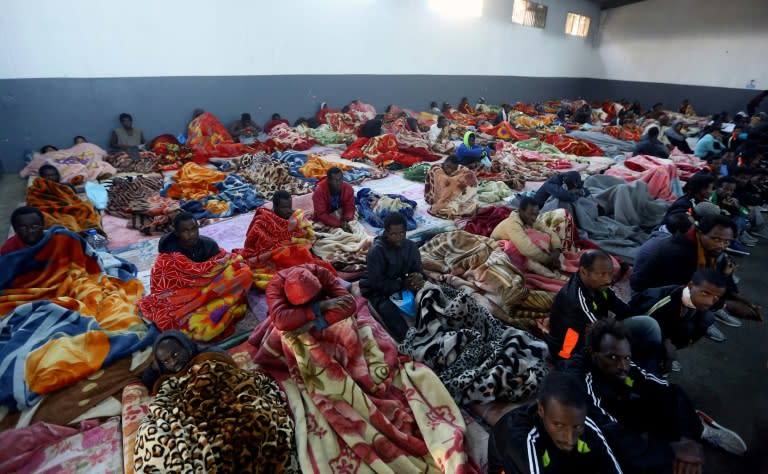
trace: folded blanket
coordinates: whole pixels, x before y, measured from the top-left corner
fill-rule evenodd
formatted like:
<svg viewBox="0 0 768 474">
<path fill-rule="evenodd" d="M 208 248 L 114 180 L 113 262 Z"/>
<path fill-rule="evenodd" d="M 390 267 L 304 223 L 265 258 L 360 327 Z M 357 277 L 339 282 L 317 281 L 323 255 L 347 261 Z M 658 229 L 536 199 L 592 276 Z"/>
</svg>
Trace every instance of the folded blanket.
<svg viewBox="0 0 768 474">
<path fill-rule="evenodd" d="M 355 200 L 358 213 L 363 217 L 366 222 L 375 227 L 379 228 L 383 228 L 384 224 L 384 220 L 391 212 L 398 212 L 406 218 L 407 224 L 407 230 L 412 230 L 416 228 L 417 226 L 414 216 L 417 203 L 408 199 L 401 195 L 393 194 L 380 195 L 369 188 L 362 188 L 357 193 Z"/>
<path fill-rule="evenodd" d="M 60 227 L 54 227 L 46 232 L 40 243 L 4 256 L 0 276 L 0 339 L 0 360 L 6 361 L 0 374 L 0 403 L 14 410 L 30 406 L 39 400 L 39 396 L 64 387 L 151 343 L 152 335 L 137 313 L 136 303 L 143 290 L 141 283 L 135 279 L 124 281 L 102 274 L 98 257 L 80 236 Z"/>
<path fill-rule="evenodd" d="M 535 319 L 547 318 L 554 294 L 540 291 L 530 291 L 526 288 L 524 276 L 511 262 L 508 257 L 493 239 L 476 235 L 463 231 L 452 231 L 439 234 L 422 246 L 420 250 L 424 272 L 431 280 L 444 283 L 456 289 L 465 289 L 482 304 L 488 308 L 496 318 L 520 329 L 531 331 L 538 330 Z"/>
<path fill-rule="evenodd" d="M 205 353 L 196 357 L 182 373 L 167 379 L 161 384 L 159 390 L 137 432 L 134 453 L 134 469 L 136 473 L 164 471 L 170 467 L 169 461 L 180 472 L 298 472 L 293 433 L 294 425 L 286 405 L 285 396 L 273 380 L 261 372 L 238 369 L 228 357 L 217 354 Z"/>
<path fill-rule="evenodd" d="M 43 213 L 46 228 L 55 225 L 60 225 L 74 232 L 80 233 L 90 229 L 96 229 L 103 234 L 101 217 L 90 202 L 81 200 L 71 187 L 42 178 L 36 178 L 27 190 L 26 200 L 28 205 L 36 207 Z"/>
<path fill-rule="evenodd" d="M 468 293 L 451 288 L 427 283 L 418 295 L 418 315 L 417 324 L 409 330 L 403 342 L 398 346 L 399 352 L 408 355 L 432 368 L 458 404 L 520 401 L 533 397 L 546 371 L 547 344 L 530 334 L 505 325 L 491 315 L 487 308 L 481 306 Z"/>
<path fill-rule="evenodd" d="M 199 341 L 209 341 L 220 336 L 226 336 L 234 330 L 234 323 L 245 314 L 247 308 L 245 296 L 252 283 L 251 270 L 241 257 L 220 250 L 217 255 L 205 262 L 197 263 L 177 252 L 159 254 L 151 272 L 151 294 L 141 299 L 138 304 L 144 317 L 154 322 L 161 331 L 179 329 L 193 339 Z"/>
</svg>

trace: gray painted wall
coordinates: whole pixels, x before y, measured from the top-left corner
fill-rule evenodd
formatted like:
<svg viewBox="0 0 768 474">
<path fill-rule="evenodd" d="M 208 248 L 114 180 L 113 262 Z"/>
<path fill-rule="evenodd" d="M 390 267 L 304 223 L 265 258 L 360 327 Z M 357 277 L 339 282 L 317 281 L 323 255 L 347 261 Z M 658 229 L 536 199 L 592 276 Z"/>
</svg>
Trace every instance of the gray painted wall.
<svg viewBox="0 0 768 474">
<path fill-rule="evenodd" d="M 746 106 L 750 99 L 760 92 L 755 90 L 717 87 L 699 86 L 598 79 L 587 79 L 582 83 L 583 88 L 581 92 L 584 97 L 599 99 L 606 98 L 637 100 L 646 108 L 657 102 L 662 102 L 665 108 L 677 110 L 683 99 L 689 99 L 697 114 L 705 116 L 725 111 L 732 115 L 740 111 L 746 111 Z"/>
<path fill-rule="evenodd" d="M 617 98 L 638 99 L 647 106 L 659 100 L 673 108 L 684 98 L 689 98 L 699 113 L 706 114 L 726 110 L 733 113 L 744 108 L 746 103 L 756 92 L 747 90 L 577 78 L 551 78 L 484 76 L 374 75 L 303 75 L 296 76 L 160 77 L 80 79 L 16 79 L 0 80 L 0 159 L 6 171 L 17 171 L 23 167 L 24 149 L 37 150 L 48 143 L 63 149 L 70 146 L 75 135 L 83 135 L 94 143 L 106 148 L 112 128 L 118 126 L 118 113 L 127 112 L 133 114 L 135 125 L 143 130 L 147 139 L 165 133 L 179 134 L 183 132 L 194 108 L 201 107 L 214 113 L 227 125 L 243 112 L 250 112 L 256 121 L 264 123 L 274 111 L 290 120 L 314 114 L 321 100 L 340 107 L 356 97 L 383 110 L 389 103 L 424 111 L 431 101 L 448 101 L 455 105 L 463 95 L 469 95 L 471 102 L 484 95 L 491 103 L 585 97 L 590 99 Z"/>
<path fill-rule="evenodd" d="M 71 147 L 73 136 L 83 135 L 91 142 L 106 148 L 112 129 L 118 126 L 118 115 L 122 112 L 133 114 L 135 126 L 142 129 L 147 140 L 164 133 L 178 134 L 184 131 L 194 108 L 201 107 L 214 113 L 227 125 L 244 112 L 250 112 L 256 122 L 263 123 L 276 111 L 292 122 L 296 117 L 313 115 L 323 100 L 338 108 L 358 97 L 382 110 L 390 103 L 425 111 L 431 101 L 448 101 L 455 105 L 463 95 L 469 95 L 471 101 L 482 95 L 491 103 L 500 103 L 506 100 L 532 101 L 545 99 L 578 96 L 582 87 L 581 79 L 489 76 L 369 75 L 303 75 L 297 76 L 160 77 L 79 79 L 14 79 L 0 80 L 0 159 L 6 171 L 19 171 L 23 166 L 23 153 L 25 149 L 37 150 L 48 143 L 61 148 Z"/>
</svg>

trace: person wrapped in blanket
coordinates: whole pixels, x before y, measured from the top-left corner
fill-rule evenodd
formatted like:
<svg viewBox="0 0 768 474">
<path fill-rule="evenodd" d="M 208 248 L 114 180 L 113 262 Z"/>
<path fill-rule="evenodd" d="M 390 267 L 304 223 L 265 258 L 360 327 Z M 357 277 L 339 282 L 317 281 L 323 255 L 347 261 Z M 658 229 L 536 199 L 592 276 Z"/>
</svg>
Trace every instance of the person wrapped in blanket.
<svg viewBox="0 0 768 474">
<path fill-rule="evenodd" d="M 195 340 L 207 341 L 228 336 L 234 331 L 234 323 L 247 311 L 245 297 L 252 284 L 251 270 L 240 256 L 230 254 L 219 248 L 216 242 L 206 236 L 200 236 L 198 222 L 192 214 L 182 211 L 173 218 L 174 231 L 162 237 L 158 245 L 159 254 L 152 269 L 151 278 L 151 293 L 140 300 L 139 307 L 146 318 L 155 322 L 161 331 L 179 329 Z"/>
<path fill-rule="evenodd" d="M 101 234 L 107 236 L 102 228 L 101 217 L 90 201 L 80 199 L 71 185 L 61 183 L 61 177 L 57 168 L 51 165 L 43 165 L 39 170 L 39 176 L 27 190 L 26 201 L 29 206 L 34 206 L 42 212 L 45 220 L 46 228 L 56 225 L 60 225 L 74 232 L 82 234 L 91 229 L 95 229 Z"/>
<path fill-rule="evenodd" d="M 478 145 L 475 144 L 476 138 L 475 132 L 467 131 L 464 135 L 462 144 L 457 148 L 455 153 L 459 161 L 459 164 L 472 168 L 476 168 L 478 163 L 482 164 L 487 169 L 491 169 L 491 162 L 490 157 L 494 152 L 491 148 Z"/>
<path fill-rule="evenodd" d="M 406 219 L 399 213 L 391 213 L 384 219 L 384 230 L 381 236 L 376 238 L 367 258 L 367 271 L 360 281 L 361 294 L 367 299 L 375 311 L 379 314 L 390 333 L 398 341 L 402 341 L 408 329 L 407 325 L 400 310 L 389 298 L 394 294 L 403 290 L 409 290 L 415 293 L 424 285 L 421 257 L 416 243 L 406 238 Z"/>
<path fill-rule="evenodd" d="M 584 187 L 581 177 L 578 171 L 570 171 L 563 173 L 559 173 L 547 179 L 535 193 L 534 199 L 541 209 L 544 209 L 547 202 L 550 198 L 554 198 L 557 202 L 554 207 L 564 207 L 567 203 L 571 203 L 582 197 L 589 196 L 589 190 Z"/>
<path fill-rule="evenodd" d="M 33 246 L 42 240 L 44 234 L 45 224 L 43 215 L 38 208 L 31 206 L 24 206 L 16 209 L 12 212 L 10 222 L 15 234 L 7 240 L 0 249 L 0 256 L 29 247 Z"/>
<path fill-rule="evenodd" d="M 262 207 L 257 210 L 246 233 L 244 248 L 234 249 L 233 253 L 240 255 L 245 259 L 252 271 L 255 286 L 263 290 L 275 274 L 280 270 L 304 263 L 314 263 L 325 267 L 335 275 L 336 271 L 329 263 L 314 256 L 311 251 L 315 236 L 311 221 L 306 219 L 302 209 L 293 209 L 291 193 L 284 190 L 277 190 L 272 197 L 272 210 Z"/>
<path fill-rule="evenodd" d="M 543 288 L 552 291 L 558 291 L 568 279 L 567 275 L 578 270 L 578 253 L 563 248 L 563 243 L 558 231 L 559 226 L 567 227 L 568 223 L 567 210 L 559 209 L 540 214 L 540 207 L 533 198 L 526 196 L 520 200 L 518 210 L 513 212 L 505 219 L 498 224 L 491 234 L 491 238 L 504 241 L 503 246 L 508 256 L 522 270 L 536 274 L 535 279 L 544 280 L 539 284 L 545 284 Z"/>
<path fill-rule="evenodd" d="M 137 432 L 134 448 L 133 465 L 135 472 L 165 472 L 169 470 L 184 472 L 299 472 L 293 439 L 294 425 L 283 393 L 275 381 L 263 372 L 239 368 L 233 359 L 223 350 L 213 346 L 204 347 L 196 344 L 179 331 L 169 331 L 157 337 L 153 349 L 154 362 L 143 373 L 142 380 L 155 395 Z"/>
<path fill-rule="evenodd" d="M 367 312 L 362 300 L 357 300 L 330 271 L 315 264 L 304 264 L 279 271 L 266 288 L 269 319 L 257 327 L 249 339 L 253 361 L 278 380 L 287 395 L 296 424 L 296 439 L 303 440 L 299 456 L 302 472 L 341 472 L 345 466 L 357 466 L 356 470 L 368 472 L 430 472 L 475 473 L 475 468 L 466 455 L 463 423 L 457 407 L 432 371 L 424 366 L 400 357 L 393 342 Z"/>
<path fill-rule="evenodd" d="M 343 181 L 343 172 L 337 167 L 332 167 L 327 172 L 326 178 L 319 181 L 312 196 L 314 211 L 313 221 L 318 221 L 330 227 L 342 229 L 347 232 L 351 232 L 349 223 L 355 219 L 355 196 L 353 187 Z"/>
<path fill-rule="evenodd" d="M 470 169 L 459 165 L 459 161 L 456 155 L 449 155 L 442 164 L 431 166 L 427 174 L 424 191 L 425 201 L 430 204 L 429 213 L 439 217 L 450 219 L 462 216 L 468 216 L 474 214 L 477 209 L 477 190 L 478 182 L 476 174 Z"/>
</svg>

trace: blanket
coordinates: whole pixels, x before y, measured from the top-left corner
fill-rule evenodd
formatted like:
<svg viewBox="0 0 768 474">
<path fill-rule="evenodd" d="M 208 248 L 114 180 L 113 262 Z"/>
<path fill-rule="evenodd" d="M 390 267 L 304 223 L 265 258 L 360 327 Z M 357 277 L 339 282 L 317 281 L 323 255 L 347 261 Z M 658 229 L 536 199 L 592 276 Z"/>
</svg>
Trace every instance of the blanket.
<svg viewBox="0 0 768 474">
<path fill-rule="evenodd" d="M 210 157 L 232 157 L 253 152 L 254 149 L 245 144 L 235 143 L 227 130 L 214 114 L 206 112 L 193 119 L 189 124 L 187 130 L 187 140 L 186 144 L 192 149 L 194 161 L 200 163 L 206 163 Z"/>
<path fill-rule="evenodd" d="M 479 130 L 496 138 L 509 141 L 518 141 L 530 139 L 530 136 L 514 129 L 509 122 L 503 121 L 498 124 L 499 125 L 493 126 L 489 124 L 479 126 Z"/>
<path fill-rule="evenodd" d="M 185 163 L 189 161 L 193 158 L 193 152 L 189 147 L 180 143 L 177 138 L 170 134 L 163 134 L 150 141 L 147 148 L 153 152 L 158 159 L 157 168 L 161 170 L 174 170 L 179 168 Z M 141 153 L 139 157 L 144 157 Z"/>
<path fill-rule="evenodd" d="M 270 210 L 263 208 L 258 208 L 248 228 L 243 248 L 233 250 L 233 253 L 243 256 L 251 269 L 255 286 L 260 289 L 264 289 L 277 271 L 304 263 L 315 263 L 329 269 L 336 275 L 336 270 L 329 263 L 315 257 L 310 250 L 315 239 L 315 235 L 310 221 L 305 218 L 303 210 L 297 208 L 287 221 Z"/>
<path fill-rule="evenodd" d="M 373 237 L 369 236 L 360 222 L 355 220 L 349 222 L 351 233 L 338 228 L 333 228 L 320 222 L 314 222 L 313 226 L 317 239 L 312 246 L 312 252 L 320 258 L 328 262 L 341 271 L 348 272 L 357 272 L 365 270 L 368 251 L 373 242 Z"/>
<path fill-rule="evenodd" d="M 509 185 L 502 181 L 493 180 L 489 181 L 484 180 L 479 183 L 477 190 L 477 198 L 480 202 L 487 203 L 496 203 L 510 197 L 514 194 Z"/>
<path fill-rule="evenodd" d="M 623 225 L 649 232 L 660 224 L 669 206 L 663 199 L 655 199 L 650 193 L 649 185 L 644 180 L 638 180 L 628 183 L 616 177 L 605 175 L 597 175 L 588 177 L 583 184 L 590 192 L 598 204 L 604 211 L 606 216 L 610 217 Z"/>
<path fill-rule="evenodd" d="M 262 323 L 249 338 L 250 351 L 254 361 L 277 380 L 285 392 L 296 424 L 295 433 L 301 470 L 306 473 L 409 473 L 440 472 L 460 474 L 478 472 L 466 453 L 465 425 L 460 412 L 448 392 L 433 372 L 423 365 L 398 356 L 394 343 L 368 312 L 364 300 L 358 300 L 357 316 L 344 319 L 321 331 L 312 331 L 299 334 L 278 331 L 271 320 Z"/>
<path fill-rule="evenodd" d="M 302 151 L 307 150 L 316 144 L 315 140 L 302 134 L 296 129 L 281 123 L 271 129 L 268 134 L 271 139 L 287 148 L 298 151 Z"/>
<path fill-rule="evenodd" d="M 159 169 L 160 158 L 154 153 L 150 151 L 141 151 L 137 160 L 124 151 L 120 151 L 109 155 L 104 158 L 109 163 L 120 173 L 136 173 L 145 174 L 154 172 Z"/>
<path fill-rule="evenodd" d="M 574 138 L 569 136 L 551 133 L 548 133 L 545 138 L 546 142 L 555 146 L 564 153 L 580 156 L 603 156 L 603 151 L 595 144 L 587 140 Z"/>
<path fill-rule="evenodd" d="M 326 176 L 328 170 L 334 167 L 339 168 L 342 172 L 343 178 L 345 182 L 350 183 L 360 182 L 366 179 L 379 179 L 388 175 L 388 171 L 378 168 L 370 168 L 358 166 L 354 166 L 336 161 L 331 161 L 316 155 L 310 154 L 303 165 L 298 169 L 302 177 L 311 183 L 315 183 Z"/>
<path fill-rule="evenodd" d="M 274 381 L 264 373 L 239 369 L 229 357 L 219 354 L 205 353 L 194 358 L 183 372 L 163 381 L 137 433 L 134 451 L 134 473 L 162 472 L 172 467 L 179 472 L 298 472 L 293 435 L 294 425 L 286 405 L 286 398 Z"/>
<path fill-rule="evenodd" d="M 310 193 L 313 189 L 312 185 L 306 181 L 291 175 L 289 167 L 287 163 L 274 160 L 268 155 L 264 153 L 259 153 L 251 155 L 246 155 L 239 161 L 237 173 L 247 180 L 254 184 L 259 192 L 267 199 L 271 199 L 275 191 L 282 189 L 287 191 L 293 195 L 301 195 Z"/>
<path fill-rule="evenodd" d="M 479 209 L 476 215 L 475 215 L 465 223 L 463 230 L 481 236 L 489 237 L 498 224 L 503 220 L 508 217 L 512 210 L 511 208 L 503 206 L 488 206 Z"/>
<path fill-rule="evenodd" d="M 468 168 L 460 166 L 453 175 L 447 175 L 442 166 L 438 164 L 431 167 L 427 175 L 424 191 L 424 199 L 430 206 L 429 213 L 442 218 L 450 219 L 462 216 L 472 215 L 478 207 L 477 198 L 477 178 L 474 172 Z"/>
<path fill-rule="evenodd" d="M 540 382 L 546 372 L 547 344 L 528 333 L 504 325 L 467 293 L 450 288 L 427 283 L 418 295 L 418 318 L 414 327 L 409 330 L 404 340 L 398 347 L 399 351 L 432 368 L 458 404 L 501 402 L 515 402 L 528 399 L 536 393 Z"/>
<path fill-rule="evenodd" d="M 163 178 L 159 175 L 151 175 L 149 176 L 143 176 L 116 178 L 112 180 L 109 189 L 109 199 L 106 211 L 112 215 L 123 218 L 129 218 L 134 214 L 133 207 L 136 204 L 144 201 L 151 196 L 158 194 L 163 185 Z"/>
<path fill-rule="evenodd" d="M 179 329 L 195 341 L 208 341 L 229 335 L 234 329 L 234 323 L 245 314 L 247 308 L 245 297 L 252 283 L 251 270 L 241 257 L 220 250 L 216 256 L 202 263 L 195 262 L 177 252 L 159 254 L 151 271 L 151 293 L 140 300 L 138 304 L 144 317 L 154 322 L 161 331 Z"/>
<path fill-rule="evenodd" d="M 201 199 L 213 194 L 217 194 L 218 190 L 215 184 L 225 179 L 227 174 L 190 162 L 185 164 L 173 178 L 174 182 L 166 187 L 161 194 L 174 199 L 185 200 L 194 200 Z"/>
<path fill-rule="evenodd" d="M 592 131 L 571 131 L 568 135 L 578 139 L 584 139 L 596 144 L 602 149 L 605 156 L 613 157 L 627 153 L 632 153 L 635 147 L 635 143 L 631 141 L 625 141 L 625 139 L 617 139 L 616 137 L 609 134 Z"/>
<path fill-rule="evenodd" d="M 663 199 L 670 203 L 674 202 L 678 197 L 673 193 L 673 188 L 679 186 L 677 168 L 676 164 L 672 160 L 643 155 L 638 155 L 627 159 L 619 165 L 612 167 L 605 172 L 606 175 L 614 176 L 628 182 L 639 180 L 646 183 L 650 196 L 655 199 Z"/>
<path fill-rule="evenodd" d="M 312 138 L 319 143 L 325 145 L 334 144 L 351 143 L 357 138 L 355 134 L 351 133 L 334 132 L 328 124 L 322 124 L 316 128 L 314 128 L 300 126 L 296 129 L 301 133 Z"/>
<path fill-rule="evenodd" d="M 355 198 L 357 211 L 367 223 L 374 227 L 383 228 L 384 224 L 384 220 L 391 212 L 398 212 L 406 218 L 407 224 L 407 230 L 412 230 L 416 228 L 417 224 L 414 216 L 417 203 L 401 195 L 393 194 L 380 195 L 369 188 L 362 188 L 357 193 Z"/>
<path fill-rule="evenodd" d="M 141 283 L 134 279 L 123 281 L 103 274 L 98 256 L 79 235 L 58 226 L 47 231 L 39 244 L 5 255 L 0 273 L 0 341 L 0 360 L 4 361 L 0 375 L 0 403 L 15 411 L 39 402 L 40 395 L 52 392 L 90 375 L 117 360 L 151 343 L 154 335 L 137 314 L 136 303 L 143 290 Z"/>
<path fill-rule="evenodd" d="M 53 165 L 59 171 L 62 183 L 78 184 L 87 181 L 94 181 L 107 175 L 114 175 L 117 171 L 112 165 L 104 161 L 107 155 L 106 151 L 96 145 L 88 143 L 83 143 L 67 149 L 52 151 L 45 154 L 35 153 L 31 162 L 24 167 L 19 173 L 22 178 L 26 178 L 30 176 L 37 176 L 39 168 L 46 164 Z"/>
<path fill-rule="evenodd" d="M 493 239 L 476 235 L 463 231 L 452 231 L 439 234 L 422 246 L 420 250 L 424 273 L 433 281 L 443 283 L 457 289 L 465 289 L 483 305 L 487 307 L 496 318 L 520 329 L 539 332 L 540 328 L 535 319 L 546 319 L 555 294 L 547 292 L 528 290 L 522 273 L 514 267 L 508 257 Z"/>
<path fill-rule="evenodd" d="M 43 213 L 46 227 L 60 225 L 74 232 L 81 233 L 94 228 L 104 235 L 101 222 L 101 217 L 90 202 L 81 200 L 70 186 L 41 178 L 36 178 L 27 190 L 26 200 L 28 205 L 36 207 Z"/>
</svg>

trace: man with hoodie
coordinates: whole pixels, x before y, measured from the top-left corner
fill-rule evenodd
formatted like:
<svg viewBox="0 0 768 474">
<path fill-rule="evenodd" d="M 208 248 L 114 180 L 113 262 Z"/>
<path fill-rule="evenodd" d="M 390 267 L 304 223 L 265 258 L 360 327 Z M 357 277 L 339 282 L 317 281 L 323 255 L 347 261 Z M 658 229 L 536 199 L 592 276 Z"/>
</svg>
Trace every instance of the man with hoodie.
<svg viewBox="0 0 768 474">
<path fill-rule="evenodd" d="M 417 245 L 406 237 L 407 220 L 399 213 L 393 212 L 384 219 L 384 230 L 381 236 L 377 237 L 367 256 L 367 271 L 360 281 L 360 289 L 362 294 L 379 314 L 390 333 L 398 342 L 403 340 L 408 328 L 399 309 L 389 298 L 402 290 L 409 290 L 415 293 L 423 286 L 422 263 Z"/>
<path fill-rule="evenodd" d="M 680 120 L 677 120 L 672 123 L 672 126 L 665 131 L 665 135 L 671 144 L 676 147 L 682 152 L 688 154 L 694 154 L 687 142 L 686 137 L 683 133 L 684 122 Z"/>
<path fill-rule="evenodd" d="M 584 188 L 579 172 L 575 171 L 564 172 L 557 174 L 549 178 L 537 191 L 534 196 L 534 199 L 541 209 L 549 198 L 553 197 L 563 202 L 571 203 L 582 197 L 589 195 L 589 191 Z"/>
<path fill-rule="evenodd" d="M 355 206 L 354 191 L 351 185 L 343 181 L 342 171 L 336 167 L 332 167 L 327 172 L 327 177 L 319 181 L 312 196 L 314 211 L 313 221 L 317 221 L 335 228 L 340 228 L 347 232 L 351 232 L 349 224 L 355 217 Z"/>
<path fill-rule="evenodd" d="M 471 131 L 467 131 L 464 136 L 462 144 L 457 149 L 455 153 L 459 160 L 459 164 L 469 167 L 474 167 L 475 163 L 480 163 L 489 170 L 491 166 L 490 155 L 494 152 L 488 147 L 484 147 L 475 144 L 476 138 L 475 133 Z"/>
<path fill-rule="evenodd" d="M 661 158 L 669 158 L 669 153 L 666 147 L 658 138 L 660 131 L 659 127 L 654 125 L 648 128 L 647 133 L 643 135 L 636 145 L 633 154 L 636 155 L 648 155 Z"/>
</svg>

